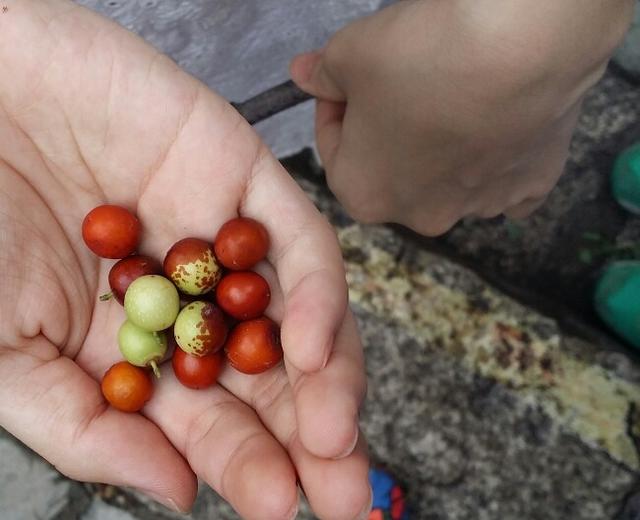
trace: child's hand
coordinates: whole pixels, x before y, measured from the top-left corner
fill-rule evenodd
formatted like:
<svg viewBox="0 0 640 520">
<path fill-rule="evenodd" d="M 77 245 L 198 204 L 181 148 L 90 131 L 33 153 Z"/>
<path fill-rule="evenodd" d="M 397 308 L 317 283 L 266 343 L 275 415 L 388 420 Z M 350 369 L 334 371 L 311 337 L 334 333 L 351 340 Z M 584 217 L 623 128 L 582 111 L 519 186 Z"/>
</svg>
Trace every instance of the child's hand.
<svg viewBox="0 0 640 520">
<path fill-rule="evenodd" d="M 406 0 L 350 25 L 335 35 L 321 52 L 298 56 L 291 65 L 292 78 L 304 90 L 317 96 L 317 144 L 332 190 L 354 217 L 367 222 L 395 221 L 428 235 L 441 234 L 466 215 L 492 217 L 502 213 L 523 218 L 541 204 L 561 174 L 584 93 L 600 78 L 610 54 L 622 37 L 632 14 L 633 0 L 444 0 L 414 1 Z"/>
</svg>

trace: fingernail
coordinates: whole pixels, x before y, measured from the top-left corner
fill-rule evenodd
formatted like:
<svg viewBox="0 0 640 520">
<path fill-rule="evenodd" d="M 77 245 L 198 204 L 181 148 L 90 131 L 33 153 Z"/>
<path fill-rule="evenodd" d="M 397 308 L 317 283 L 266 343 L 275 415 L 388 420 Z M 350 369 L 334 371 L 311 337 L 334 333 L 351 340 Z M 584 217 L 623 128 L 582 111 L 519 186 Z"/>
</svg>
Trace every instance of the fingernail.
<svg viewBox="0 0 640 520">
<path fill-rule="evenodd" d="M 303 54 L 296 57 L 297 64 L 296 65 L 297 73 L 297 77 L 298 81 L 305 83 L 311 80 L 317 59 L 321 53 L 319 52 L 316 51 Z"/>
<path fill-rule="evenodd" d="M 148 491 L 144 490 L 140 490 L 142 493 L 171 510 L 178 513 L 184 514 L 188 514 L 190 511 L 190 509 L 184 509 L 180 508 L 174 500 L 170 498 L 161 496 L 153 492 Z"/>
<path fill-rule="evenodd" d="M 331 353 L 331 345 L 328 345 L 325 350 L 326 350 L 321 368 L 321 370 L 325 368 L 327 366 Z"/>
<path fill-rule="evenodd" d="M 290 515 L 286 517 L 287 519 L 288 520 L 295 520 L 297 517 L 299 509 L 300 497 L 300 489 L 298 488 L 296 492 L 296 501 L 291 511 Z"/>
<path fill-rule="evenodd" d="M 349 448 L 342 453 L 338 456 L 334 458 L 334 460 L 338 460 L 346 457 L 350 455 L 354 450 L 357 444 L 359 437 L 359 429 L 357 425 L 356 424 L 355 432 L 355 436 L 352 443 L 350 444 Z"/>
<path fill-rule="evenodd" d="M 356 520 L 367 520 L 369 517 L 372 508 L 373 500 L 373 492 L 371 487 L 369 484 L 369 499 L 368 504 L 361 512 L 356 518 Z"/>
<path fill-rule="evenodd" d="M 297 502 L 296 503 L 296 504 L 292 510 L 292 514 L 286 517 L 287 519 L 288 520 L 295 520 L 297 517 L 299 509 L 299 506 Z"/>
<path fill-rule="evenodd" d="M 324 356 L 321 370 L 326 367 L 332 355 L 335 342 L 335 333 L 330 335 L 324 347 Z"/>
</svg>

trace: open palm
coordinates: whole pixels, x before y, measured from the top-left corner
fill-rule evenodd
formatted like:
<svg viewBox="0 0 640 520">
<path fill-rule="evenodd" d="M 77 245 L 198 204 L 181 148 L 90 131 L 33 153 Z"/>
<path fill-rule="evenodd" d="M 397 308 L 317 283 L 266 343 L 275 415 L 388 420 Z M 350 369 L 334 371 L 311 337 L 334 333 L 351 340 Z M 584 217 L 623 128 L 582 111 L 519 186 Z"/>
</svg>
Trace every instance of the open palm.
<svg viewBox="0 0 640 520">
<path fill-rule="evenodd" d="M 72 478 L 132 486 L 177 509 L 188 510 L 196 494 L 196 475 L 218 490 L 244 518 L 289 518 L 296 509 L 298 480 L 319 517 L 353 518 L 368 505 L 369 495 L 364 441 L 357 442 L 357 412 L 364 390 L 363 359 L 354 321 L 347 309 L 346 289 L 340 252 L 332 230 L 238 114 L 224 101 L 133 35 L 90 12 L 61 0 L 8 1 L 8 11 L 0 16 L 0 252 L 0 424 Z M 246 376 L 226 368 L 217 387 L 197 392 L 181 387 L 167 368 L 142 414 L 124 414 L 105 405 L 98 383 L 106 369 L 120 358 L 115 335 L 125 315 L 117 302 L 99 302 L 112 261 L 97 260 L 82 243 L 79 225 L 91 207 L 107 202 L 124 205 L 137 213 L 144 229 L 140 251 L 160 259 L 174 242 L 190 235 L 212 240 L 221 224 L 239 213 L 263 221 L 273 239 L 269 259 L 258 267 L 272 287 L 272 303 L 267 313 L 281 323 L 286 364 L 259 376 Z"/>
</svg>

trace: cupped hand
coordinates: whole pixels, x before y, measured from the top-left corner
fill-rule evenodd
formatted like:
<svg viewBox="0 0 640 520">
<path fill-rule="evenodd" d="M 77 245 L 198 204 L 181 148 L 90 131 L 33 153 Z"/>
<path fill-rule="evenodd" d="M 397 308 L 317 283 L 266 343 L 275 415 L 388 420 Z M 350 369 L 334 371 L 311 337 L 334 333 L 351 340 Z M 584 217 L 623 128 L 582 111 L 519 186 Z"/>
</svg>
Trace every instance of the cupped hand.
<svg viewBox="0 0 640 520">
<path fill-rule="evenodd" d="M 632 14 L 633 0 L 568 0 L 561 2 L 553 0 L 459 0 L 441 1 L 405 0 L 352 24 L 335 34 L 321 51 L 297 56 L 291 64 L 292 79 L 304 90 L 318 97 L 316 123 L 317 146 L 332 190 L 354 218 L 367 222 L 394 221 L 427 235 L 440 235 L 465 216 L 493 217 L 502 213 L 523 218 L 540 205 L 560 177 L 584 94 L 600 77 L 611 53 L 624 34 Z"/>
<path fill-rule="evenodd" d="M 0 15 L 0 266 L 0 424 L 72 478 L 135 487 L 177 510 L 189 510 L 197 490 L 196 475 L 217 490 L 243 517 L 272 520 L 295 515 L 299 482 L 318 517 L 351 519 L 369 507 L 365 440 L 358 438 L 357 415 L 365 384 L 362 354 L 354 319 L 347 309 L 347 292 L 339 247 L 332 229 L 233 108 L 160 54 L 123 29 L 72 3 L 53 0 L 6 1 L 8 10 Z M 202 392 L 185 389 L 164 366 L 154 396 L 140 414 L 124 414 L 106 405 L 98 384 L 107 367 L 120 359 L 115 336 L 125 314 L 117 302 L 99 302 L 112 262 L 95 258 L 81 242 L 81 220 L 90 209 L 105 202 L 123 205 L 136 212 L 144 228 L 140 252 L 161 259 L 174 242 L 189 235 L 211 240 L 222 223 L 240 213 L 264 222 L 273 240 L 269 257 L 258 269 L 269 279 L 273 296 L 268 315 L 281 322 L 285 364 L 259 376 L 246 376 L 226 367 L 218 386 Z"/>
</svg>

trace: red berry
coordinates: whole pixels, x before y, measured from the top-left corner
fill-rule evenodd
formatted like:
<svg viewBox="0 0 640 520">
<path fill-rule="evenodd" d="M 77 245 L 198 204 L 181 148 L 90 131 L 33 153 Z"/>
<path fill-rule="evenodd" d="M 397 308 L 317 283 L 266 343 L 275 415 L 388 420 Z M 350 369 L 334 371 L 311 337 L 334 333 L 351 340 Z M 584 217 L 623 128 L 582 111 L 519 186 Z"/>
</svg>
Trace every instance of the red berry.
<svg viewBox="0 0 640 520">
<path fill-rule="evenodd" d="M 113 295 L 120 304 L 124 304 L 124 296 L 129 286 L 133 281 L 142 276 L 154 274 L 158 275 L 163 273 L 159 262 L 147 256 L 139 255 L 134 255 L 120 260 L 112 266 L 109 275 L 109 284 Z"/>
<path fill-rule="evenodd" d="M 112 205 L 103 205 L 95 208 L 86 215 L 82 225 L 82 236 L 89 249 L 98 256 L 105 258 L 124 258 L 135 251 L 139 242 L 141 229 L 139 221 L 133 214 L 123 207 Z"/>
<path fill-rule="evenodd" d="M 243 271 L 239 272 L 233 272 L 222 278 L 216 289 L 216 297 L 218 305 L 228 314 L 239 320 L 246 320 L 260 317 L 268 306 L 270 301 L 270 289 L 266 280 L 257 273 L 250 271 Z"/>
<path fill-rule="evenodd" d="M 279 326 L 269 319 L 265 317 L 239 323 L 230 334 L 225 347 L 228 360 L 235 369 L 246 374 L 256 374 L 266 371 L 279 363 L 283 355 L 281 347 Z"/>
<path fill-rule="evenodd" d="M 217 353 L 213 353 L 203 356 L 195 356 L 187 353 L 178 347 L 174 353 L 172 361 L 174 372 L 177 378 L 184 386 L 195 389 L 202 389 L 212 386 L 217 380 L 223 365 L 223 356 L 221 352 Z"/>
<path fill-rule="evenodd" d="M 270 243 L 269 236 L 265 227 L 260 223 L 250 218 L 239 217 L 226 222 L 219 231 L 214 243 L 215 254 L 220 262 L 227 268 L 240 271 L 249 269 L 266 257 Z"/>
<path fill-rule="evenodd" d="M 112 366 L 104 375 L 101 385 L 102 392 L 107 401 L 116 409 L 126 412 L 138 412 L 151 397 L 153 392 L 153 386 L 151 376 L 147 370 L 132 365 L 123 361 Z"/>
</svg>

